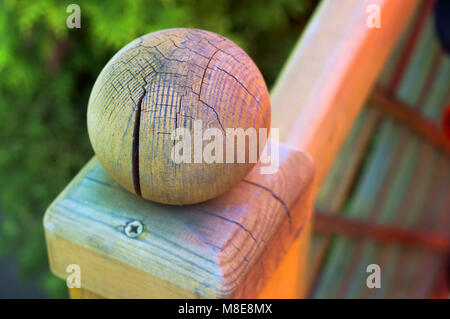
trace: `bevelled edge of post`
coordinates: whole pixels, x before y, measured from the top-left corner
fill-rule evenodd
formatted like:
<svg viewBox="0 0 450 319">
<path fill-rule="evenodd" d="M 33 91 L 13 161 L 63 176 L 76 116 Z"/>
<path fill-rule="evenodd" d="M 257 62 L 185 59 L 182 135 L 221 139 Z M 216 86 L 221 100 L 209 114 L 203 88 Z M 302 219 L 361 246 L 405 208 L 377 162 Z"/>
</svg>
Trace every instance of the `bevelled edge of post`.
<svg viewBox="0 0 450 319">
<path fill-rule="evenodd" d="M 287 250 L 299 234 L 310 213 L 310 209 L 295 209 L 296 214 L 291 214 L 291 208 L 306 198 L 314 173 L 312 161 L 309 154 L 280 145 L 280 158 L 278 172 L 270 175 L 261 174 L 259 163 L 242 182 L 222 196 L 201 204 L 185 206 L 166 206 L 146 201 L 126 191 L 113 181 L 94 157 L 81 171 L 49 207 L 44 217 L 44 226 L 51 270 L 58 276 L 64 279 L 69 275 L 66 271 L 68 264 L 78 264 L 81 269 L 81 286 L 101 296 L 112 298 L 202 298 L 257 297 Z M 125 233 L 126 224 L 136 220 L 144 226 L 142 234 L 135 238 L 128 237 Z"/>
</svg>

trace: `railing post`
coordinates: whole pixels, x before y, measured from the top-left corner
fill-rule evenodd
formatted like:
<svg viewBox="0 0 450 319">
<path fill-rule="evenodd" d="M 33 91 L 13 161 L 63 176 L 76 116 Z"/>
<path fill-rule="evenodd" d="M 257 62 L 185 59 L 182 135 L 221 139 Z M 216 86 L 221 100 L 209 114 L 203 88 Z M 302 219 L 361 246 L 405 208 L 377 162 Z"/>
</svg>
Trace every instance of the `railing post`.
<svg viewBox="0 0 450 319">
<path fill-rule="evenodd" d="M 280 145 L 280 164 L 277 173 L 268 176 L 261 173 L 259 163 L 246 178 L 226 194 L 205 203 L 186 206 L 170 206 L 157 204 L 138 197 L 128 192 L 115 183 L 94 157 L 47 210 L 44 220 L 44 224 L 51 269 L 58 276 L 67 279 L 66 267 L 71 264 L 79 265 L 81 272 L 81 290 L 73 289 L 70 296 L 77 298 L 101 296 L 111 298 L 257 298 L 270 281 L 284 256 L 301 232 L 311 212 L 310 188 L 314 170 L 310 157 L 306 154 Z M 143 227 L 143 232 L 136 237 L 130 238 L 126 232 L 126 225 L 131 222 L 139 222 Z"/>
<path fill-rule="evenodd" d="M 283 147 L 284 158 L 281 162 L 280 173 L 272 180 L 259 176 L 255 171 L 232 191 L 210 202 L 185 209 L 166 207 L 142 200 L 120 189 L 102 169 L 94 158 L 48 209 L 44 222 L 51 268 L 59 277 L 66 278 L 65 268 L 71 263 L 79 263 L 82 271 L 82 290 L 72 290 L 72 297 L 151 297 L 155 298 L 226 297 L 305 297 L 307 284 L 305 272 L 311 229 L 310 218 L 314 196 L 371 89 L 387 57 L 419 2 L 415 0 L 359 0 L 339 1 L 323 1 L 291 56 L 272 93 L 273 116 L 272 127 L 280 129 L 281 141 L 306 152 L 299 152 Z M 140 220 L 147 229 L 139 239 L 126 238 L 123 233 L 124 226 L 131 220 Z M 368 4 L 377 4 L 380 9 L 382 28 L 373 30 L 366 26 Z M 317 173 L 312 186 L 313 170 L 309 154 L 313 157 Z"/>
</svg>

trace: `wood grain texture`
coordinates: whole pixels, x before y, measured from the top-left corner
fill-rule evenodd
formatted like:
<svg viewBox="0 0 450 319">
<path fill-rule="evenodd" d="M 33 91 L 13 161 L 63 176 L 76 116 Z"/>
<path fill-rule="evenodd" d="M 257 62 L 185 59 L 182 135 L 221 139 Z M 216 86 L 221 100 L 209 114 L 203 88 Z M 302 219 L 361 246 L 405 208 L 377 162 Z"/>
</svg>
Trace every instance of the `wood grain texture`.
<svg viewBox="0 0 450 319">
<path fill-rule="evenodd" d="M 307 293 L 307 287 L 306 283 L 307 279 L 307 265 L 308 260 L 307 256 L 309 251 L 312 226 L 310 222 L 310 216 L 306 216 L 305 224 L 300 234 L 300 235 L 291 247 L 279 266 L 273 274 L 271 279 L 266 285 L 263 291 L 257 298 L 284 299 L 291 299 L 304 298 Z M 308 206 L 307 210 L 312 212 L 312 192 L 309 190 L 309 195 L 310 200 L 306 198 L 305 202 L 310 203 L 310 209 Z M 303 209 L 300 205 L 296 205 L 292 212 Z"/>
<path fill-rule="evenodd" d="M 160 205 L 137 197 L 121 188 L 104 170 L 94 157 L 47 210 L 44 220 L 44 224 L 51 268 L 56 275 L 65 278 L 67 265 L 73 263 L 81 265 L 82 287 L 98 295 L 113 298 L 202 298 L 256 297 L 260 295 L 283 258 L 301 231 L 311 212 L 312 199 L 308 190 L 312 180 L 313 168 L 309 156 L 282 146 L 280 150 L 280 166 L 278 172 L 272 175 L 260 175 L 259 163 L 245 179 L 224 195 L 204 203 L 181 207 Z M 144 232 L 136 239 L 125 237 L 124 226 L 129 220 L 140 220 L 144 225 Z"/>
<path fill-rule="evenodd" d="M 91 142 L 98 159 L 113 178 L 129 191 L 150 200 L 162 203 L 179 205 L 196 203 L 210 199 L 227 191 L 244 177 L 255 164 L 248 159 L 243 163 L 228 163 L 224 160 L 228 155 L 224 146 L 223 159 L 220 163 L 194 162 L 194 157 L 190 156 L 192 163 L 174 163 L 171 153 L 176 142 L 171 138 L 176 129 L 185 128 L 191 133 L 191 154 L 198 145 L 202 154 L 209 141 L 194 140 L 194 121 L 202 121 L 202 129 L 215 128 L 224 133 L 229 128 L 253 129 L 270 128 L 270 100 L 265 82 L 257 67 L 246 53 L 230 40 L 217 34 L 202 30 L 181 28 L 163 30 L 142 36 L 121 49 L 108 63 L 99 75 L 91 93 L 88 110 L 88 129 Z M 245 150 L 247 155 L 250 149 L 247 143 Z M 223 136 L 223 145 L 227 139 Z"/>
</svg>

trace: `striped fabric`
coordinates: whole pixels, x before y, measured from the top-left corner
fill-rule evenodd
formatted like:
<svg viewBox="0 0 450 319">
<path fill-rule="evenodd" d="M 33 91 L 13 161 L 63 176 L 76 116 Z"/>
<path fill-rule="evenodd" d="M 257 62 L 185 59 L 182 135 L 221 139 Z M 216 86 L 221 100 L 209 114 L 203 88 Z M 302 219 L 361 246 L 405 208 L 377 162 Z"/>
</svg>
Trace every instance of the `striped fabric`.
<svg viewBox="0 0 450 319">
<path fill-rule="evenodd" d="M 449 234 L 450 196 L 450 158 L 440 150 L 435 148 L 407 127 L 383 114 L 372 105 L 366 105 L 343 146 L 318 195 L 315 205 L 318 210 L 343 214 L 348 217 L 366 221 Z M 310 269 L 310 298 L 426 298 L 432 294 L 446 264 L 446 256 L 429 250 L 395 243 L 383 243 L 368 239 L 359 239 L 343 236 L 332 236 L 315 232 L 311 246 Z M 398 43 L 378 81 L 378 85 L 401 101 L 420 112 L 427 118 L 437 123 L 441 120 L 444 109 L 450 102 L 450 57 L 443 52 L 437 38 L 432 13 L 433 1 L 425 1 Z M 381 289 L 369 289 L 366 285 L 366 267 L 370 264 L 378 264 L 381 268 Z"/>
</svg>

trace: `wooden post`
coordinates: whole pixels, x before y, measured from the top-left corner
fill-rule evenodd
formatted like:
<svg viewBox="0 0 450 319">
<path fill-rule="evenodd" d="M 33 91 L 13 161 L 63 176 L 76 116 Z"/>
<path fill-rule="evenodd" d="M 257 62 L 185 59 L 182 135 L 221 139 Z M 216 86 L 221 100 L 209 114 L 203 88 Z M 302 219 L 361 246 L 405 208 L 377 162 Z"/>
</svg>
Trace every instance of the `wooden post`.
<svg viewBox="0 0 450 319">
<path fill-rule="evenodd" d="M 186 206 L 170 206 L 157 204 L 140 198 L 128 192 L 114 182 L 94 157 L 47 210 L 44 223 L 51 268 L 54 273 L 62 278 L 67 278 L 66 268 L 71 264 L 80 265 L 82 290 L 72 289 L 71 294 L 75 298 L 102 296 L 113 298 L 257 298 L 269 281 L 282 259 L 302 230 L 311 211 L 311 199 L 309 191 L 313 175 L 313 167 L 309 155 L 280 145 L 280 165 L 277 173 L 270 175 L 261 174 L 259 163 L 245 179 L 229 192 L 213 200 L 201 204 Z M 143 231 L 134 238 L 127 231 L 130 221 L 143 226 Z"/>
</svg>

